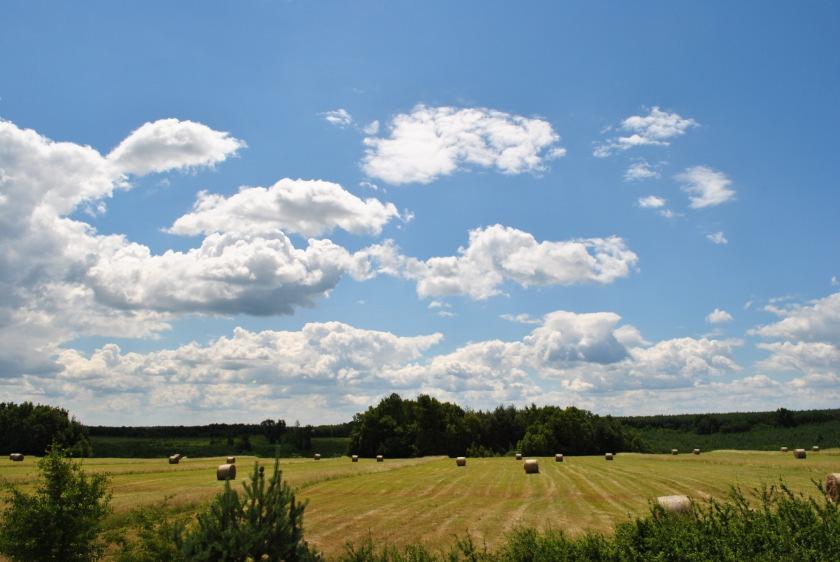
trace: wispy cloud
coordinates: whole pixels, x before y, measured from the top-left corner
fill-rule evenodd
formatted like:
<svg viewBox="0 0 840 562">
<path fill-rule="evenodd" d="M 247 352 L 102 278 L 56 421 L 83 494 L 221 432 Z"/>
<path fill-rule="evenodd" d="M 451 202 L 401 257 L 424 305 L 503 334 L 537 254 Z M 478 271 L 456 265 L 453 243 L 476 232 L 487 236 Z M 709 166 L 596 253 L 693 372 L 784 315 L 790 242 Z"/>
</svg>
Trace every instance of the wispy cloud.
<svg viewBox="0 0 840 562">
<path fill-rule="evenodd" d="M 685 118 L 674 112 L 663 111 L 658 107 L 653 107 L 647 115 L 635 115 L 625 118 L 617 128 L 628 134 L 615 136 L 596 146 L 592 155 L 601 158 L 606 157 L 616 152 L 647 145 L 666 146 L 670 145 L 670 139 L 683 135 L 687 130 L 698 125 L 694 119 Z"/>
</svg>

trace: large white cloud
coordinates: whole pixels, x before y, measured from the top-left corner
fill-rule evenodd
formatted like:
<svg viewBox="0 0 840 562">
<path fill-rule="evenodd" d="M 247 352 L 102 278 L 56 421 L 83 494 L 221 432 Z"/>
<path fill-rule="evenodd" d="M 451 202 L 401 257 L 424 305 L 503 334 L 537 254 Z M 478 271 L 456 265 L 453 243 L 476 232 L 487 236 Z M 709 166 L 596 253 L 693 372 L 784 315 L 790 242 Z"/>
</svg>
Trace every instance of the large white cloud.
<svg viewBox="0 0 840 562">
<path fill-rule="evenodd" d="M 379 271 L 417 281 L 417 295 L 428 297 L 462 294 L 474 299 L 485 299 L 502 293 L 504 283 L 513 282 L 523 286 L 567 285 L 581 283 L 610 283 L 627 276 L 635 269 L 639 258 L 620 237 L 597 238 L 539 242 L 529 233 L 499 224 L 470 231 L 468 245 L 459 249 L 456 256 L 434 257 L 424 260 L 402 256 L 393 245 L 382 245 L 365 250 L 379 265 Z"/>
<path fill-rule="evenodd" d="M 394 117 L 389 127 L 390 135 L 386 137 L 368 137 L 364 140 L 367 149 L 361 166 L 369 176 L 396 185 L 410 183 L 428 183 L 441 176 L 449 175 L 462 168 L 476 167 L 493 168 L 505 174 L 542 171 L 547 160 L 563 156 L 566 151 L 557 144 L 560 138 L 549 123 L 543 119 L 525 117 L 485 108 L 432 107 L 418 105 L 409 113 L 399 114 Z"/>
<path fill-rule="evenodd" d="M 670 139 L 683 135 L 690 128 L 697 126 L 697 122 L 690 118 L 685 118 L 674 112 L 663 111 L 658 107 L 653 107 L 647 115 L 635 115 L 625 118 L 617 128 L 628 134 L 615 136 L 596 146 L 593 153 L 597 157 L 603 158 L 618 151 L 623 151 L 640 146 L 653 145 L 666 146 L 670 144 Z M 632 170 L 640 171 L 643 169 L 633 166 L 630 172 L 630 179 L 638 179 Z M 649 172 L 640 177 L 652 177 Z"/>
<path fill-rule="evenodd" d="M 686 169 L 675 178 L 684 184 L 682 189 L 689 194 L 690 208 L 698 209 L 717 206 L 734 199 L 736 192 L 729 187 L 732 182 L 725 174 L 705 166 L 697 166 Z"/>
<path fill-rule="evenodd" d="M 374 198 L 362 199 L 345 190 L 339 184 L 318 180 L 296 180 L 285 178 L 268 187 L 244 187 L 230 197 L 200 192 L 191 212 L 177 219 L 168 231 L 184 235 L 210 234 L 221 232 L 259 233 L 273 232 L 279 230 L 311 236 L 318 236 L 339 228 L 354 234 L 379 234 L 389 221 L 400 216 L 393 203 L 383 203 Z"/>
<path fill-rule="evenodd" d="M 754 330 L 755 334 L 770 338 L 816 342 L 823 341 L 835 344 L 840 344 L 840 291 L 823 298 L 815 300 L 805 305 L 795 305 L 785 308 L 772 308 L 774 312 L 782 317 L 779 321 L 759 327 Z"/>
</svg>

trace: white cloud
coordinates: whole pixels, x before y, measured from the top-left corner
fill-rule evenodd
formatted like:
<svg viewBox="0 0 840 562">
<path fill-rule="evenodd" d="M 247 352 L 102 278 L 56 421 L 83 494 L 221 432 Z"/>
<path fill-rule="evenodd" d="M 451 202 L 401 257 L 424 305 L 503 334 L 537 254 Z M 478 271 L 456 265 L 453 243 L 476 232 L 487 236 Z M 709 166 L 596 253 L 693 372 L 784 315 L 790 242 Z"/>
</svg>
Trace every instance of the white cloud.
<svg viewBox="0 0 840 562">
<path fill-rule="evenodd" d="M 783 317 L 780 321 L 756 328 L 752 333 L 768 338 L 785 339 L 795 341 L 818 342 L 827 342 L 836 345 L 840 344 L 840 291 L 821 299 L 817 299 L 806 305 L 794 305 L 783 308 L 773 307 L 772 311 Z"/>
<path fill-rule="evenodd" d="M 618 151 L 622 151 L 640 146 L 651 145 L 668 146 L 670 139 L 683 135 L 688 129 L 697 126 L 697 122 L 690 118 L 684 118 L 678 114 L 660 110 L 659 107 L 653 107 L 647 116 L 636 115 L 628 117 L 621 122 L 617 129 L 629 133 L 625 136 L 616 136 L 595 147 L 593 154 L 597 157 L 606 157 Z"/>
<path fill-rule="evenodd" d="M 461 294 L 480 300 L 501 294 L 505 282 L 514 282 L 523 287 L 585 283 L 610 283 L 629 274 L 637 266 L 638 258 L 619 237 L 580 239 L 558 242 L 547 241 L 539 242 L 529 233 L 499 224 L 470 231 L 468 247 L 459 249 L 457 256 L 433 257 L 425 261 L 400 255 L 393 243 L 374 246 L 363 251 L 377 266 L 379 272 L 417 281 L 417 294 L 424 298 Z"/>
<path fill-rule="evenodd" d="M 729 188 L 731 180 L 723 173 L 704 166 L 696 166 L 687 169 L 676 176 L 676 179 L 684 184 L 682 189 L 689 194 L 690 207 L 694 209 L 706 208 L 719 205 L 731 200 L 735 197 L 735 191 Z"/>
<path fill-rule="evenodd" d="M 411 112 L 394 117 L 389 127 L 390 136 L 384 137 L 369 136 L 365 140 L 366 149 L 362 167 L 369 176 L 396 185 L 410 183 L 429 183 L 442 176 L 449 175 L 461 169 L 472 167 L 493 168 L 505 174 L 543 171 L 547 160 L 564 156 L 565 150 L 558 146 L 559 136 L 547 121 L 515 115 L 484 108 L 430 107 L 418 104 Z"/>
<path fill-rule="evenodd" d="M 654 178 L 658 178 L 662 175 L 646 161 L 639 161 L 629 166 L 624 175 L 625 181 L 637 181 Z"/>
<path fill-rule="evenodd" d="M 120 173 L 142 175 L 149 173 L 213 165 L 221 162 L 245 146 L 245 142 L 231 136 L 225 132 L 216 131 L 200 123 L 171 118 L 146 123 L 134 131 L 115 148 L 106 158 Z"/>
<path fill-rule="evenodd" d="M 362 132 L 367 135 L 375 135 L 379 132 L 380 124 L 378 120 L 374 120 L 362 128 Z"/>
<path fill-rule="evenodd" d="M 177 219 L 168 231 L 176 234 L 191 235 L 225 232 L 252 233 L 268 233 L 280 230 L 311 236 L 318 236 L 339 228 L 354 234 L 379 234 L 386 223 L 400 215 L 394 204 L 381 202 L 375 198 L 361 199 L 343 189 L 339 184 L 318 180 L 293 180 L 286 177 L 268 188 L 258 187 L 244 187 L 230 197 L 200 191 L 191 212 Z"/>
<path fill-rule="evenodd" d="M 838 281 L 838 277 L 836 276 L 832 276 L 831 281 L 831 286 L 834 287 L 840 286 L 840 281 Z"/>
<path fill-rule="evenodd" d="M 542 320 L 534 318 L 529 314 L 525 313 L 520 313 L 518 314 L 503 314 L 499 317 L 507 321 L 516 323 L 525 324 L 541 324 Z"/>
<path fill-rule="evenodd" d="M 642 208 L 660 208 L 666 205 L 666 200 L 661 197 L 653 195 L 648 196 L 644 197 L 638 199 L 638 205 Z"/>
<path fill-rule="evenodd" d="M 325 112 L 318 114 L 326 121 L 331 124 L 342 128 L 353 125 L 354 121 L 351 115 L 343 108 L 338 109 Z"/>
<path fill-rule="evenodd" d="M 729 243 L 727 239 L 722 231 L 718 231 L 707 235 L 706 234 L 706 238 L 716 245 L 724 245 Z"/>
<path fill-rule="evenodd" d="M 706 321 L 711 324 L 719 324 L 731 322 L 733 319 L 732 315 L 726 311 L 721 309 L 716 308 L 706 316 Z"/>
</svg>

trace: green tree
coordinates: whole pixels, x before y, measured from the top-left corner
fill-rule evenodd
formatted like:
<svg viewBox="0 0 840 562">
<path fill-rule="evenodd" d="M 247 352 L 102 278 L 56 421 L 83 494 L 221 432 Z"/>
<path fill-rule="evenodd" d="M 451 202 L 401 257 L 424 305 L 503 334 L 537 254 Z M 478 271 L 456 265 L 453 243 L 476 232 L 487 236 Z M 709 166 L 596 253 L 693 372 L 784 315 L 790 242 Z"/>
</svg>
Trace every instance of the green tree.
<svg viewBox="0 0 840 562">
<path fill-rule="evenodd" d="M 0 519 L 0 552 L 12 560 L 32 562 L 70 562 L 96 560 L 102 555 L 105 546 L 99 537 L 103 520 L 110 511 L 111 494 L 108 489 L 108 476 L 100 474 L 87 475 L 79 465 L 67 457 L 66 451 L 55 444 L 38 463 L 39 476 L 34 492 L 28 493 L 13 485 L 7 485 L 8 495 L 6 507 Z"/>
</svg>

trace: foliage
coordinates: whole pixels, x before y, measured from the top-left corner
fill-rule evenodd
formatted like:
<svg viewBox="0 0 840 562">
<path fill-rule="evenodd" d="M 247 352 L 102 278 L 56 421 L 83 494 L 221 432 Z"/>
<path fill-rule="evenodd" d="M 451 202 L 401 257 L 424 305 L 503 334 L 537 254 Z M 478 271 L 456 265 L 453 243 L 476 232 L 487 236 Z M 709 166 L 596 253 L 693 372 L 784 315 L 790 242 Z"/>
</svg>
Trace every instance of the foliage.
<svg viewBox="0 0 840 562">
<path fill-rule="evenodd" d="M 455 561 L 486 562 L 613 561 L 620 562 L 669 561 L 826 561 L 840 560 L 840 507 L 826 500 L 819 501 L 795 494 L 782 484 L 758 491 L 756 508 L 739 489 L 733 489 L 726 500 L 693 505 L 690 513 L 670 514 L 653 504 L 648 515 L 619 525 L 613 535 L 589 534 L 573 538 L 557 530 L 538 531 L 530 528 L 516 530 L 496 551 L 479 548 L 470 540 L 462 540 L 448 551 L 435 552 L 417 544 L 400 549 L 390 546 L 378 548 L 370 540 L 358 546 L 349 545 L 340 560 L 344 562 L 386 562 Z"/>
<path fill-rule="evenodd" d="M 716 433 L 734 433 L 751 431 L 763 427 L 790 428 L 808 424 L 819 424 L 831 422 L 840 422 L 840 409 L 794 411 L 780 408 L 772 412 L 740 412 L 717 414 L 708 413 L 704 414 L 657 415 L 649 416 L 635 416 L 618 418 L 626 425 L 639 429 L 668 429 L 705 435 Z"/>
<path fill-rule="evenodd" d="M 50 406 L 25 402 L 20 404 L 8 403 L 0 403 L 0 451 L 13 452 L 32 455 L 43 455 L 51 443 L 56 443 L 74 456 L 90 456 L 91 448 L 86 429 L 63 409 Z"/>
<path fill-rule="evenodd" d="M 39 476 L 34 492 L 27 493 L 12 485 L 6 486 L 9 493 L 7 505 L 0 521 L 0 551 L 12 560 L 65 562 L 94 560 L 100 557 L 104 547 L 99 537 L 103 520 L 110 511 L 110 493 L 107 488 L 108 478 L 101 474 L 87 475 L 80 466 L 66 456 L 66 451 L 56 445 L 50 448 L 47 455 L 38 462 Z"/>
<path fill-rule="evenodd" d="M 559 451 L 568 454 L 593 454 L 622 451 L 645 451 L 647 446 L 633 431 L 629 431 L 617 420 L 608 416 L 603 417 L 572 407 L 563 409 L 551 406 L 538 407 L 534 405 L 525 408 L 499 407 L 492 411 L 466 411 L 456 404 L 442 402 L 422 394 L 415 400 L 402 399 L 398 394 L 392 394 L 364 413 L 355 415 L 348 452 L 365 456 L 380 454 L 391 457 L 402 457 L 446 454 L 451 456 L 480 453 L 484 456 L 504 454 L 515 447 L 526 455 L 549 455 Z"/>
<path fill-rule="evenodd" d="M 191 562 L 208 561 L 282 560 L 287 562 L 320 560 L 318 553 L 310 548 L 303 539 L 303 518 L 305 503 L 297 502 L 294 492 L 282 479 L 279 462 L 275 461 L 272 475 L 267 481 L 256 465 L 249 481 L 244 483 L 241 497 L 226 481 L 224 490 L 202 511 L 198 513 L 193 525 L 169 518 L 163 508 L 139 511 L 136 516 L 138 530 L 137 539 L 132 541 L 124 540 L 118 560 L 122 562 L 150 562 L 154 560 L 163 560 Z"/>
</svg>

